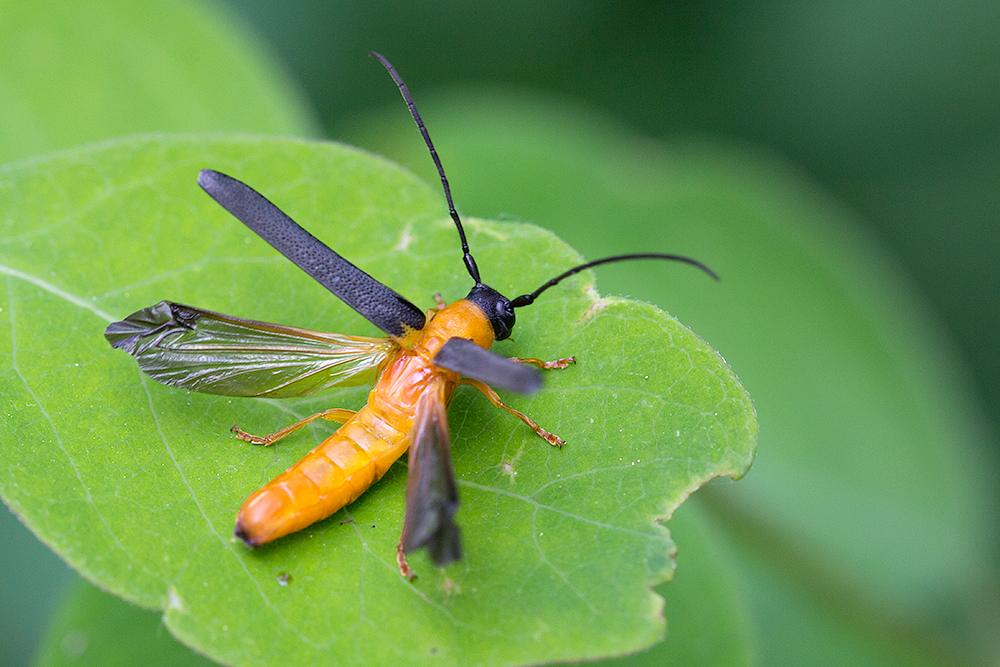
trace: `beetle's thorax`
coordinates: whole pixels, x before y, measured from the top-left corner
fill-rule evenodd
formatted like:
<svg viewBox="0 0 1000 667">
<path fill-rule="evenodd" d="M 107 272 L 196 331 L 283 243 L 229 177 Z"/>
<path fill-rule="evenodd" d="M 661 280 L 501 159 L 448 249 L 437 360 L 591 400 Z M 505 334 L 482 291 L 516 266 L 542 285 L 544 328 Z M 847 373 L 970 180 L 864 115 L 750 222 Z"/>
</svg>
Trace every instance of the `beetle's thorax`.
<svg viewBox="0 0 1000 667">
<path fill-rule="evenodd" d="M 451 338 L 461 338 L 470 339 L 482 348 L 489 349 L 495 339 L 492 325 L 480 307 L 467 299 L 462 299 L 447 306 L 436 313 L 420 332 L 415 332 L 419 337 L 417 344 L 432 356 Z"/>
</svg>

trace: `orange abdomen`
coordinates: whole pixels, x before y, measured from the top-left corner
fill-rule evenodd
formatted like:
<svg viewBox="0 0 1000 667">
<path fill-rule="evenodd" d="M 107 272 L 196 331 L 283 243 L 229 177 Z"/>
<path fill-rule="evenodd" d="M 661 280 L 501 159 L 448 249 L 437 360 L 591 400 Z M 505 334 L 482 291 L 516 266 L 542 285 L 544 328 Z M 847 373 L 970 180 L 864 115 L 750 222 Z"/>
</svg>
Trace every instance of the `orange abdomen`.
<svg viewBox="0 0 1000 667">
<path fill-rule="evenodd" d="M 331 515 L 357 498 L 372 484 L 383 476 L 391 464 L 405 452 L 409 444 L 409 433 L 380 420 L 366 407 L 297 463 L 247 499 L 238 513 L 235 532 L 248 546 L 256 546 L 302 529 Z"/>
<path fill-rule="evenodd" d="M 402 347 L 388 363 L 368 398 L 367 404 L 339 429 L 297 463 L 248 498 L 238 512 L 235 534 L 252 548 L 304 528 L 331 515 L 356 499 L 385 473 L 408 448 L 417 400 L 430 385 L 443 382 L 445 398 L 449 403 L 460 378 L 457 374 L 434 366 L 431 360 L 443 343 L 453 336 L 471 338 L 487 349 L 492 342 L 492 329 L 479 308 L 463 299 L 441 311 L 422 331 L 414 333 L 411 345 Z M 481 331 L 484 324 L 489 330 L 488 336 Z"/>
</svg>

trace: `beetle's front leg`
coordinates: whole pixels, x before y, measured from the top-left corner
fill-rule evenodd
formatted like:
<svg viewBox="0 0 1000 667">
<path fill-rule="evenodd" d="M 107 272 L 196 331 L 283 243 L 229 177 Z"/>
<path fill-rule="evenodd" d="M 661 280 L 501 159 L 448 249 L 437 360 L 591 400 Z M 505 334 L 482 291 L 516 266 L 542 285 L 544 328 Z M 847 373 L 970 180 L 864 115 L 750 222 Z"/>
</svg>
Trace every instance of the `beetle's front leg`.
<svg viewBox="0 0 1000 667">
<path fill-rule="evenodd" d="M 484 383 L 464 376 L 461 380 L 461 384 L 468 384 L 480 390 L 488 399 L 495 406 L 503 409 L 519 419 L 531 428 L 538 435 L 552 445 L 561 448 L 566 442 L 554 434 L 540 427 L 536 422 L 526 415 L 507 405 L 502 401 L 497 393 L 490 387 Z"/>
</svg>

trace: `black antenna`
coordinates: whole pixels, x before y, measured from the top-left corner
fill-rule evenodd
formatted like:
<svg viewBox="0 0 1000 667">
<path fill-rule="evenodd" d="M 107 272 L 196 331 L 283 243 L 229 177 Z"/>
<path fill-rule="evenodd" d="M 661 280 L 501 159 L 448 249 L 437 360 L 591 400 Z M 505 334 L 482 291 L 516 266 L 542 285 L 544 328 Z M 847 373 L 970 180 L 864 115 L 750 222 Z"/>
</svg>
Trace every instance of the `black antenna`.
<svg viewBox="0 0 1000 667">
<path fill-rule="evenodd" d="M 585 263 L 570 269 L 547 282 L 531 293 L 522 295 L 511 300 L 511 306 L 515 308 L 531 305 L 541 293 L 557 284 L 566 278 L 589 268 L 608 263 L 626 260 L 643 259 L 658 259 L 684 262 L 699 268 L 714 279 L 719 280 L 718 275 L 704 264 L 691 258 L 677 255 L 656 253 L 639 253 L 613 256 Z"/>
<path fill-rule="evenodd" d="M 457 227 L 460 237 L 463 253 L 463 260 L 471 276 L 477 284 L 481 283 L 479 271 L 475 261 L 470 252 L 463 226 L 455 208 L 450 191 L 450 187 L 441 162 L 427 130 L 417 110 L 407 87 L 390 62 L 384 56 L 371 50 L 370 55 L 376 57 L 383 65 L 393 79 L 400 91 L 420 132 L 424 139 L 441 179 L 450 214 Z"/>
</svg>

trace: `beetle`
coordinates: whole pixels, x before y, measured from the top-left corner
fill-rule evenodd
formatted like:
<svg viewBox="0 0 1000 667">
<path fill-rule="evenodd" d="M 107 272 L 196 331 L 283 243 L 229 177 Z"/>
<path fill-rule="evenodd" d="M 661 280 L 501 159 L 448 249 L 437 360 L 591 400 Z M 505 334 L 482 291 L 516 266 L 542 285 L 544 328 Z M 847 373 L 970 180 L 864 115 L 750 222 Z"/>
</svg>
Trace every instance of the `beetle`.
<svg viewBox="0 0 1000 667">
<path fill-rule="evenodd" d="M 300 461 L 248 497 L 238 512 L 234 534 L 252 548 L 302 529 L 329 516 L 359 497 L 408 449 L 405 521 L 395 557 L 401 574 L 414 578 L 405 554 L 425 547 L 433 564 L 441 566 L 462 558 L 460 531 L 455 521 L 459 495 L 450 455 L 447 408 L 458 385 L 467 383 L 482 392 L 494 405 L 512 414 L 552 445 L 561 447 L 565 442 L 504 402 L 492 387 L 526 394 L 541 388 L 540 369 L 560 369 L 576 362 L 572 357 L 550 361 L 501 357 L 489 350 L 493 342 L 508 339 L 515 324 L 515 309 L 531 305 L 541 293 L 580 271 L 606 263 L 638 259 L 672 260 L 690 264 L 717 278 L 708 266 L 685 256 L 657 253 L 618 255 L 588 262 L 567 270 L 529 293 L 510 300 L 482 281 L 453 201 L 444 169 L 405 83 L 385 57 L 373 52 L 395 81 L 427 146 L 439 173 L 450 215 L 458 231 L 464 264 L 475 284 L 466 298 L 447 305 L 436 296 L 436 307 L 425 313 L 398 293 L 362 271 L 306 231 L 260 193 L 236 179 L 208 168 L 199 172 L 198 185 L 220 205 L 331 292 L 388 335 L 381 339 L 322 332 L 239 318 L 164 300 L 107 326 L 104 335 L 111 345 L 134 356 L 140 369 L 159 383 L 188 390 L 230 396 L 275 398 L 304 396 L 333 387 L 375 383 L 366 405 L 357 411 L 336 408 L 317 413 L 265 437 L 251 435 L 234 426 L 231 430 L 242 440 L 269 446 L 318 418 L 343 424 Z"/>
</svg>

